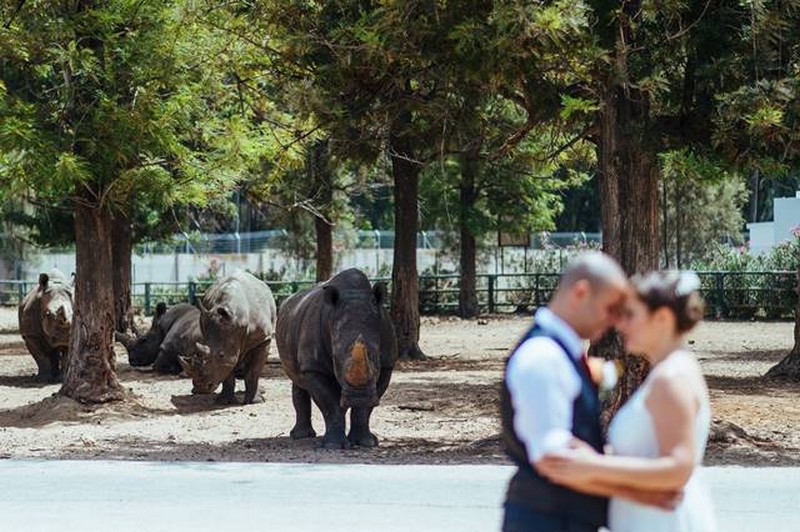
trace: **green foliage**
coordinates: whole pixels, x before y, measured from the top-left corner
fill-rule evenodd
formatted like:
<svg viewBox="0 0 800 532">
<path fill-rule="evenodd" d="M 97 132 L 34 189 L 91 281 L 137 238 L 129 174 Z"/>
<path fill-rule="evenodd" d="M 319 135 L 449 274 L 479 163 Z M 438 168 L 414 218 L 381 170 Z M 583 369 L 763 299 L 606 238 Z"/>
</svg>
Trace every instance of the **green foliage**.
<svg viewBox="0 0 800 532">
<path fill-rule="evenodd" d="M 749 252 L 745 246 L 735 247 L 720 245 L 714 247 L 712 253 L 704 260 L 699 260 L 692 263 L 691 268 L 700 271 L 729 271 L 733 272 L 752 271 L 786 271 L 791 272 L 797 270 L 800 265 L 800 229 L 797 229 L 793 238 L 780 243 L 767 253 L 756 255 Z"/>
<path fill-rule="evenodd" d="M 4 88 L 0 102 L 0 187 L 6 193 L 52 204 L 68 196 L 106 208 L 114 207 L 131 212 L 134 201 L 151 213 L 179 203 L 203 203 L 224 192 L 240 177 L 264 141 L 237 110 L 235 94 L 224 63 L 237 53 L 236 46 L 196 23 L 184 9 L 186 2 L 145 3 L 131 0 L 115 0 L 96 6 L 91 3 L 26 2 L 17 12 L 14 3 L 0 5 L 0 19 L 9 21 L 0 35 L 0 77 Z"/>
<path fill-rule="evenodd" d="M 742 179 L 737 175 L 729 173 L 706 158 L 685 150 L 664 153 L 661 157 L 663 178 L 661 196 L 662 252 L 664 263 L 671 267 L 681 267 L 704 258 L 711 252 L 709 243 L 724 243 L 728 245 L 742 245 L 741 231 L 744 226 L 742 207 L 748 196 Z"/>
<path fill-rule="evenodd" d="M 737 248 L 719 245 L 713 248 L 713 252 L 706 260 L 694 262 L 691 268 L 701 271 L 711 271 L 732 272 L 722 279 L 724 292 L 718 292 L 716 286 L 707 284 L 707 297 L 723 316 L 740 319 L 744 318 L 765 317 L 771 319 L 792 317 L 798 298 L 796 272 L 800 267 L 800 228 L 795 231 L 794 238 L 781 243 L 769 252 L 761 255 L 753 255 L 744 246 Z M 751 273 L 745 272 L 784 272 L 783 274 Z"/>
<path fill-rule="evenodd" d="M 719 94 L 713 139 L 716 148 L 737 164 L 761 170 L 764 175 L 778 176 L 794 174 L 800 169 L 800 0 L 783 1 L 755 1 L 746 3 L 748 17 L 741 25 L 740 40 L 734 49 L 738 54 L 736 68 L 729 73 L 739 82 L 738 86 Z"/>
</svg>

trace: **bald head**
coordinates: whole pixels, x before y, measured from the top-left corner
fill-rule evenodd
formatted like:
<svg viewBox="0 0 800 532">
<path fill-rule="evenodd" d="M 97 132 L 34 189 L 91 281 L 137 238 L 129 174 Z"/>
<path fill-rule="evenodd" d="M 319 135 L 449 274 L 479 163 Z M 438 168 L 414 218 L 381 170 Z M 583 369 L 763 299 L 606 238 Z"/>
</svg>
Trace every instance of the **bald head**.
<svg viewBox="0 0 800 532">
<path fill-rule="evenodd" d="M 587 281 L 593 290 L 601 290 L 608 287 L 626 287 L 628 282 L 627 277 L 618 263 L 608 255 L 596 251 L 583 253 L 568 265 L 562 274 L 558 287 L 558 291 L 568 291 L 581 281 Z"/>
<path fill-rule="evenodd" d="M 607 330 L 617 323 L 628 289 L 628 279 L 618 263 L 608 256 L 599 252 L 589 252 L 581 255 L 569 265 L 562 274 L 557 290 L 549 305 L 550 309 L 570 325 L 581 338 L 596 340 Z"/>
</svg>

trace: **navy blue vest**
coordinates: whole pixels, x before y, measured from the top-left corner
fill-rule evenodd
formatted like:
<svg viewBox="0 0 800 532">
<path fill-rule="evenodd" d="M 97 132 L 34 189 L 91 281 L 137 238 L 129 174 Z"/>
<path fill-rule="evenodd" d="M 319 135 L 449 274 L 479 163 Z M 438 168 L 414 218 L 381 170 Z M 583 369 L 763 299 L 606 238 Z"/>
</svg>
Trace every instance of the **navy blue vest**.
<svg viewBox="0 0 800 532">
<path fill-rule="evenodd" d="M 539 475 L 532 466 L 525 447 L 513 428 L 514 410 L 507 384 L 504 380 L 501 396 L 501 413 L 503 428 L 503 438 L 507 454 L 518 467 L 518 471 L 510 481 L 507 492 L 506 501 L 546 514 L 561 515 L 571 520 L 599 527 L 606 524 L 607 516 L 607 499 L 599 497 L 582 494 L 554 484 Z M 573 405 L 572 431 L 575 436 L 589 444 L 598 452 L 602 452 L 604 441 L 600 424 L 601 405 L 598 396 L 597 389 L 581 363 L 573 358 L 564 344 L 557 338 L 548 334 L 534 324 L 523 337 L 509 357 L 506 363 L 513 357 L 520 345 L 530 338 L 541 336 L 546 336 L 557 342 L 581 379 L 581 390 Z"/>
</svg>

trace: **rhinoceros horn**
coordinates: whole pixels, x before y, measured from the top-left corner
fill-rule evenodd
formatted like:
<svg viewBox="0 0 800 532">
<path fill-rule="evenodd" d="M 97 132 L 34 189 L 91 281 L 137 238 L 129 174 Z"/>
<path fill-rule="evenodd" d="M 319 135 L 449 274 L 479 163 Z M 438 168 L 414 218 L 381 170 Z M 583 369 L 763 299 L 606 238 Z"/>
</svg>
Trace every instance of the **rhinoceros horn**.
<svg viewBox="0 0 800 532">
<path fill-rule="evenodd" d="M 350 356 L 351 356 L 350 362 L 344 377 L 347 383 L 357 388 L 362 388 L 368 385 L 370 377 L 370 369 L 367 354 L 367 348 L 360 334 L 352 347 Z"/>
<path fill-rule="evenodd" d="M 182 368 L 186 373 L 190 377 L 194 377 L 194 371 L 193 360 L 183 356 L 179 355 L 177 358 Z"/>
<path fill-rule="evenodd" d="M 209 346 L 200 342 L 195 342 L 195 346 L 198 352 L 203 356 L 208 356 L 211 354 L 211 350 Z"/>
<path fill-rule="evenodd" d="M 208 313 L 208 311 L 204 306 L 202 300 L 202 298 L 197 298 L 196 300 L 197 306 L 200 311 L 204 315 Z"/>
<path fill-rule="evenodd" d="M 134 338 L 127 334 L 117 331 L 115 334 L 115 340 L 123 345 L 126 349 L 130 349 L 130 345 Z"/>
</svg>

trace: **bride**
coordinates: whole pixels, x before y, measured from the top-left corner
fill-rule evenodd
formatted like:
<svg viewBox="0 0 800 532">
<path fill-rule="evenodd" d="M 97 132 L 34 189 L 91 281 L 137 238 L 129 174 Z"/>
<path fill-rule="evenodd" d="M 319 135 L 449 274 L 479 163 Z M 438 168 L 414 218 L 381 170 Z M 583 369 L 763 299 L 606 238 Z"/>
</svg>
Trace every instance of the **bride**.
<svg viewBox="0 0 800 532">
<path fill-rule="evenodd" d="M 609 526 L 612 532 L 714 532 L 716 528 L 711 502 L 705 487 L 696 473 L 703 456 L 710 427 L 710 411 L 708 391 L 698 363 L 684 345 L 685 336 L 703 316 L 703 303 L 697 291 L 700 286 L 699 278 L 692 272 L 653 272 L 632 280 L 633 290 L 619 328 L 629 351 L 644 354 L 653 366 L 649 376 L 611 421 L 608 435 L 613 455 L 602 455 L 577 441 L 573 449 L 548 455 L 537 465 L 537 469 L 552 481 L 579 491 L 591 492 L 596 484 L 614 484 L 636 491 L 682 491 L 683 495 L 673 512 L 619 498 L 612 498 L 609 510 Z"/>
</svg>

